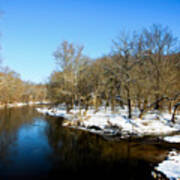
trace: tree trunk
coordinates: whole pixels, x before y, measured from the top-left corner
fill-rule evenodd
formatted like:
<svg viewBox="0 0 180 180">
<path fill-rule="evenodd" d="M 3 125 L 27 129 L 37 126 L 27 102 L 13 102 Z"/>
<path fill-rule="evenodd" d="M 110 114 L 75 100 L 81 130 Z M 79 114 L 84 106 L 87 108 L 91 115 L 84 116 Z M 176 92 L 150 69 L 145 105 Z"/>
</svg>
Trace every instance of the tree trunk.
<svg viewBox="0 0 180 180">
<path fill-rule="evenodd" d="M 144 111 L 142 109 L 139 116 L 139 117 L 141 120 L 144 114 Z"/>
<path fill-rule="evenodd" d="M 128 118 L 132 118 L 132 113 L 131 104 L 131 100 L 132 99 L 128 98 Z"/>
<path fill-rule="evenodd" d="M 175 104 L 174 109 L 171 120 L 174 124 L 175 122 L 175 117 L 177 110 L 180 105 L 180 103 L 176 103 L 178 104 Z"/>
<path fill-rule="evenodd" d="M 115 110 L 115 104 L 113 96 L 111 99 L 111 111 L 114 112 Z"/>
<path fill-rule="evenodd" d="M 172 101 L 170 101 L 168 105 L 168 110 L 171 115 L 172 112 Z"/>
<path fill-rule="evenodd" d="M 109 101 L 110 100 L 106 99 L 105 108 L 105 110 L 106 112 L 109 105 Z"/>
<path fill-rule="evenodd" d="M 127 97 L 128 111 L 128 118 L 132 118 L 132 112 L 131 105 L 130 92 L 128 87 L 127 90 Z"/>
<path fill-rule="evenodd" d="M 69 113 L 70 109 L 69 104 L 66 104 L 66 112 Z"/>
<path fill-rule="evenodd" d="M 156 101 L 155 108 L 153 109 L 158 110 L 159 110 L 160 106 L 159 102 L 160 103 L 158 100 L 159 98 L 159 94 L 157 94 L 156 97 Z"/>
</svg>

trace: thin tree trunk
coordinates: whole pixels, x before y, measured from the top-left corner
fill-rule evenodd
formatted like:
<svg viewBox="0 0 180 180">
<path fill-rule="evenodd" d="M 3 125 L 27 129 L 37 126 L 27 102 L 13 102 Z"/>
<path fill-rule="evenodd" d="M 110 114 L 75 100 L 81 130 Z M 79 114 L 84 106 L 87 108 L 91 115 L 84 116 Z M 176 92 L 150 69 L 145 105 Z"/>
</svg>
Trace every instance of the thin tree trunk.
<svg viewBox="0 0 180 180">
<path fill-rule="evenodd" d="M 114 112 L 115 108 L 115 104 L 113 96 L 111 99 L 111 111 Z"/>
<path fill-rule="evenodd" d="M 172 112 L 172 101 L 170 101 L 168 105 L 168 110 L 171 115 Z"/>
<path fill-rule="evenodd" d="M 180 103 L 176 103 L 178 104 L 175 104 L 174 109 L 171 120 L 174 124 L 175 122 L 175 117 L 177 110 L 180 105 Z"/>
<path fill-rule="evenodd" d="M 132 112 L 131 105 L 131 101 L 129 97 L 128 100 L 128 118 L 132 118 Z"/>
<path fill-rule="evenodd" d="M 158 95 L 157 93 L 156 98 L 155 110 L 159 110 L 160 107 L 158 99 L 159 99 L 159 93 Z"/>
<path fill-rule="evenodd" d="M 128 118 L 132 118 L 132 115 L 131 102 L 129 89 L 127 89 L 127 96 L 128 110 Z"/>
</svg>

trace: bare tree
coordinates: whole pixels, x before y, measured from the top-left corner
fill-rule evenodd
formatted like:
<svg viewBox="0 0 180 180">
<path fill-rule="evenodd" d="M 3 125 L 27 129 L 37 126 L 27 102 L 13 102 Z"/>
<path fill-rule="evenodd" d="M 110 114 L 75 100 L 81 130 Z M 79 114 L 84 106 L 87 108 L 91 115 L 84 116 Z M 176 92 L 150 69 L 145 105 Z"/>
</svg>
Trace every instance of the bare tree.
<svg viewBox="0 0 180 180">
<path fill-rule="evenodd" d="M 53 83 L 52 81 L 51 83 L 55 88 L 56 90 L 59 85 L 59 92 L 58 90 L 59 95 L 63 96 L 66 100 L 67 111 L 69 111 L 73 106 L 75 101 L 78 101 L 78 94 L 77 90 L 78 76 L 81 69 L 85 62 L 84 59 L 85 59 L 83 55 L 82 56 L 83 46 L 76 46 L 71 43 L 69 43 L 65 41 L 61 43 L 61 44 L 57 49 L 54 54 L 54 56 L 58 65 L 58 71 L 53 73 L 52 78 L 56 81 Z"/>
<path fill-rule="evenodd" d="M 161 70 L 164 63 L 164 57 L 170 55 L 175 49 L 175 47 L 177 39 L 173 37 L 173 36 L 170 30 L 166 27 L 164 27 L 160 25 L 152 25 L 148 30 L 147 28 L 143 30 L 143 39 L 144 51 L 149 52 L 147 55 L 147 60 L 150 62 L 151 66 L 151 75 L 150 73 L 151 81 L 155 82 L 153 87 L 155 98 L 157 102 L 155 105 L 155 109 L 159 109 L 160 107 L 160 105 L 158 99 L 162 98 L 161 97 L 161 92 L 160 81 L 162 81 L 163 77 L 161 72 L 163 71 Z"/>
<path fill-rule="evenodd" d="M 128 34 L 126 33 L 122 33 L 117 39 L 116 41 L 113 41 L 114 46 L 113 50 L 113 54 L 114 68 L 111 70 L 115 73 L 114 75 L 118 78 L 116 84 L 118 85 L 117 88 L 117 92 L 119 92 L 120 91 L 119 89 L 121 88 L 121 100 L 123 102 L 128 105 L 128 117 L 131 118 L 132 116 L 132 109 L 133 89 L 133 85 L 136 81 L 136 77 L 132 74 L 133 70 L 139 62 L 139 59 L 134 57 L 137 55 L 137 44 L 139 40 L 138 35 L 135 33 Z"/>
</svg>

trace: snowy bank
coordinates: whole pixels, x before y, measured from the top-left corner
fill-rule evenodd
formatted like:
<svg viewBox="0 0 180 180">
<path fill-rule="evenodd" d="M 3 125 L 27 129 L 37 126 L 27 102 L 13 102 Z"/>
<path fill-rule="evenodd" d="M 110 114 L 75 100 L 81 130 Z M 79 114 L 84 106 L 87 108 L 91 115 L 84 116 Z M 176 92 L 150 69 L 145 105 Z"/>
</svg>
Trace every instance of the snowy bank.
<svg viewBox="0 0 180 180">
<path fill-rule="evenodd" d="M 28 106 L 37 105 L 44 104 L 45 105 L 50 103 L 47 101 L 41 101 L 43 102 L 39 101 L 34 101 L 36 102 L 31 101 L 29 102 L 23 102 L 13 103 L 9 103 L 5 105 L 0 105 L 0 109 L 3 108 L 8 107 L 6 108 L 16 107 L 20 107 L 30 105 Z"/>
<path fill-rule="evenodd" d="M 138 112 L 136 111 L 133 112 L 133 119 L 127 119 L 127 109 L 118 109 L 117 113 L 112 113 L 110 109 L 104 110 L 104 108 L 100 108 L 99 112 L 95 112 L 92 108 L 86 112 L 85 110 L 78 111 L 80 110 L 77 108 L 72 110 L 67 114 L 64 107 L 57 107 L 55 108 L 37 108 L 37 111 L 41 113 L 47 114 L 51 116 L 62 117 L 66 119 L 63 124 L 63 125 L 85 130 L 103 135 L 117 135 L 121 137 L 121 138 L 125 138 L 131 136 L 141 137 L 148 136 L 162 136 L 169 135 L 172 133 L 180 131 L 180 125 L 179 120 L 180 116 L 177 116 L 178 123 L 173 124 L 170 121 L 171 116 L 168 113 L 160 114 L 156 112 L 151 112 L 146 115 L 143 119 L 138 119 Z"/>
<path fill-rule="evenodd" d="M 180 178 L 180 151 L 179 153 L 175 151 L 171 151 L 168 156 L 167 159 L 168 160 L 165 160 L 156 167 L 156 171 L 157 170 L 161 172 L 167 176 L 170 180 L 179 180 Z"/>
<path fill-rule="evenodd" d="M 180 143 L 180 135 L 175 135 L 173 136 L 167 136 L 163 138 L 166 142 L 175 143 Z"/>
</svg>

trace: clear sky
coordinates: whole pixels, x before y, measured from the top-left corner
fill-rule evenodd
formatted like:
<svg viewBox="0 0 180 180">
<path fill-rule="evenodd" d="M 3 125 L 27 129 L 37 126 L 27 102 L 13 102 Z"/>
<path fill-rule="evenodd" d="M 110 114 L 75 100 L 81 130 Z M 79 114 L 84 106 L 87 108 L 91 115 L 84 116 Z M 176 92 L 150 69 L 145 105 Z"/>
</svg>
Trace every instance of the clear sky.
<svg viewBox="0 0 180 180">
<path fill-rule="evenodd" d="M 2 35 L 0 42 L 2 46 L 1 56 L 3 57 L 3 65 L 7 65 L 12 69 L 20 73 L 23 80 L 28 80 L 36 82 L 45 82 L 48 77 L 55 67 L 55 62 L 52 54 L 60 43 L 64 40 L 84 45 L 85 46 L 84 53 L 93 58 L 99 57 L 110 52 L 112 44 L 112 39 L 114 39 L 122 29 L 129 30 L 137 30 L 137 31 L 154 23 L 163 24 L 161 25 L 169 26 L 176 37 L 180 38 L 180 0 L 0 0 L 0 10 L 4 12 L 4 14 L 0 21 L 0 31 Z"/>
</svg>

